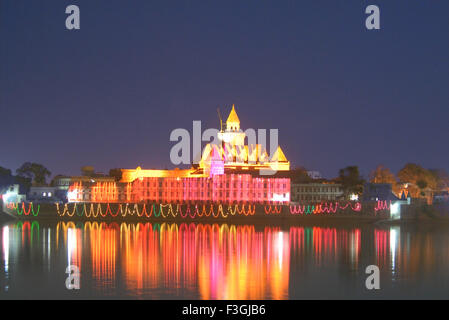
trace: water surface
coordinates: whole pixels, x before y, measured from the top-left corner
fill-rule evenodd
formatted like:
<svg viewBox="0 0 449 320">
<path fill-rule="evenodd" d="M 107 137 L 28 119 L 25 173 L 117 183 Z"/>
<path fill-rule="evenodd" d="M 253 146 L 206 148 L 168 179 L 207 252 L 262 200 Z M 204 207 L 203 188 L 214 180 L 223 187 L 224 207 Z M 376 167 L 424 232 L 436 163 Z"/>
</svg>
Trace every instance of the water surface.
<svg viewBox="0 0 449 320">
<path fill-rule="evenodd" d="M 396 226 L 388 227 L 333 225 L 301 225 L 273 226 L 216 224 L 118 223 L 64 222 L 49 224 L 36 221 L 5 223 L 0 227 L 1 240 L 0 298 L 78 299 L 82 298 L 173 299 L 360 299 L 449 298 L 449 229 L 443 226 Z M 365 267 L 375 264 L 380 268 L 380 290 L 367 290 L 365 286 Z M 66 289 L 66 267 L 76 265 L 80 271 L 80 290 Z"/>
</svg>

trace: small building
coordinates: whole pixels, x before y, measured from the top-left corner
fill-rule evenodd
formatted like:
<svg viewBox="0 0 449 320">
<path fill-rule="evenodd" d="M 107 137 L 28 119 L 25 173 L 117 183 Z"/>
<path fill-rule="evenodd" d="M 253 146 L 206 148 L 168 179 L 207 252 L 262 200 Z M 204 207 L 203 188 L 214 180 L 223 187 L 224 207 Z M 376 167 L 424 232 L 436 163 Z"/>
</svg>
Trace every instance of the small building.
<svg viewBox="0 0 449 320">
<path fill-rule="evenodd" d="M 342 187 L 340 184 L 322 183 L 291 183 L 291 202 L 312 202 L 331 201 L 338 200 L 344 197 L 344 192 Z"/>
<path fill-rule="evenodd" d="M 438 192 L 437 192 L 434 194 L 433 203 L 441 203 L 445 202 L 445 203 L 449 202 L 449 192 L 446 190 Z"/>
<path fill-rule="evenodd" d="M 4 203 L 9 202 L 19 203 L 20 202 L 26 201 L 26 195 L 22 194 L 20 194 L 20 188 L 19 184 L 14 184 L 7 187 L 5 192 L 1 197 Z"/>
<path fill-rule="evenodd" d="M 318 171 L 307 171 L 307 175 L 312 179 L 317 180 L 322 179 L 322 176 L 320 172 Z"/>
<path fill-rule="evenodd" d="M 399 200 L 399 198 L 395 196 L 393 192 L 392 191 L 392 185 L 388 183 L 366 183 L 364 186 L 363 196 L 362 197 L 362 201 L 380 201 L 389 200 L 393 201 L 395 200 Z"/>
<path fill-rule="evenodd" d="M 116 181 L 115 177 L 108 176 L 102 175 L 103 176 L 97 175 L 99 176 L 56 176 L 52 181 L 51 185 L 57 189 L 58 190 L 63 190 L 68 191 L 70 186 L 71 185 L 76 182 L 82 182 L 86 183 L 93 182 L 91 183 L 100 182 L 104 182 L 102 183 L 110 182 L 114 182 Z"/>
<path fill-rule="evenodd" d="M 115 177 L 107 176 L 103 176 L 97 175 L 99 176 L 56 176 L 52 181 L 51 186 L 55 189 L 53 194 L 56 199 L 64 202 L 68 202 L 68 194 L 70 186 L 76 183 L 81 184 L 83 183 L 88 185 L 98 183 L 111 183 L 115 182 Z M 43 194 L 44 191 L 40 192 Z"/>
<path fill-rule="evenodd" d="M 59 190 L 68 190 L 70 185 L 72 181 L 72 178 L 73 177 L 57 175 L 59 176 L 54 177 L 51 183 L 52 186 L 57 188 Z"/>
<path fill-rule="evenodd" d="M 29 191 L 27 195 L 27 200 L 31 202 L 53 202 L 61 200 L 56 195 L 56 187 L 46 186 L 32 186 Z"/>
</svg>

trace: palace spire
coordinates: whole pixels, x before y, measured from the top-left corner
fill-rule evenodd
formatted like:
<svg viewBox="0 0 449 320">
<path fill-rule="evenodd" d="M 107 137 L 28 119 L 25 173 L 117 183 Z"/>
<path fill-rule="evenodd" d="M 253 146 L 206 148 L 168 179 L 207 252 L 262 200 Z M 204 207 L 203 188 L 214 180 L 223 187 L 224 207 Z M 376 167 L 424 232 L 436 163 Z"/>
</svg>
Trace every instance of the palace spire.
<svg viewBox="0 0 449 320">
<path fill-rule="evenodd" d="M 232 109 L 228 117 L 226 122 L 227 126 L 227 130 L 230 130 L 235 131 L 240 129 L 240 121 L 235 110 L 235 106 L 233 103 Z"/>
</svg>

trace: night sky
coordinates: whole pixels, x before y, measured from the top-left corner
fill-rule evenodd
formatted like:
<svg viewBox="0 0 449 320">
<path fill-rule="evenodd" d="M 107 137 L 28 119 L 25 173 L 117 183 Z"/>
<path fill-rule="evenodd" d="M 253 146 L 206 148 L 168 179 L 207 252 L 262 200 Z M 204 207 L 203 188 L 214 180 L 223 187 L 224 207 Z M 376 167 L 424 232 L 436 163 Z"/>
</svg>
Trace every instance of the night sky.
<svg viewBox="0 0 449 320">
<path fill-rule="evenodd" d="M 277 1 L 249 0 L 180 1 L 42 0 L 0 0 L 0 166 L 15 170 L 25 161 L 41 162 L 54 174 L 79 174 L 81 165 L 92 165 L 99 171 L 107 172 L 111 168 L 172 168 L 169 152 L 174 143 L 169 141 L 170 132 L 177 127 L 192 130 L 192 120 L 203 120 L 203 129 L 219 127 L 217 106 L 225 119 L 234 103 L 243 128 L 280 128 L 279 142 L 292 165 L 320 171 L 329 178 L 337 175 L 338 169 L 357 164 L 365 175 L 381 162 L 396 173 L 406 162 L 414 162 L 428 168 L 443 168 L 449 171 L 449 23 L 449 1 L 411 0 Z M 379 5 L 381 12 L 381 31 L 368 31 L 365 27 L 365 7 L 370 4 Z M 81 31 L 70 31 L 65 28 L 65 7 L 71 4 L 79 5 L 81 13 Z"/>
</svg>

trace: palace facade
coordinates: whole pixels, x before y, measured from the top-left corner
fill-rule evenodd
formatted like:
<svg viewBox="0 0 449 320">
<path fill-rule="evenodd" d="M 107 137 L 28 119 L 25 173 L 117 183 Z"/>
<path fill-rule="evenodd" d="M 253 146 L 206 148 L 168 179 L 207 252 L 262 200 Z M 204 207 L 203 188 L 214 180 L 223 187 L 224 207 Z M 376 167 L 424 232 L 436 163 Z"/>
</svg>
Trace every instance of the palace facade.
<svg viewBox="0 0 449 320">
<path fill-rule="evenodd" d="M 122 178 L 118 182 L 78 181 L 71 184 L 68 193 L 68 202 L 183 202 L 198 201 L 232 203 L 240 202 L 263 203 L 288 203 L 290 199 L 290 178 L 259 174 L 263 171 L 272 173 L 290 170 L 290 163 L 279 146 L 270 158 L 267 151 L 261 144 L 245 144 L 246 133 L 241 130 L 240 121 L 233 105 L 226 122 L 226 129 L 221 128 L 218 134 L 219 144 L 207 144 L 204 148 L 200 162 L 189 169 L 159 170 L 145 170 L 139 167 L 135 169 L 122 169 Z"/>
</svg>

